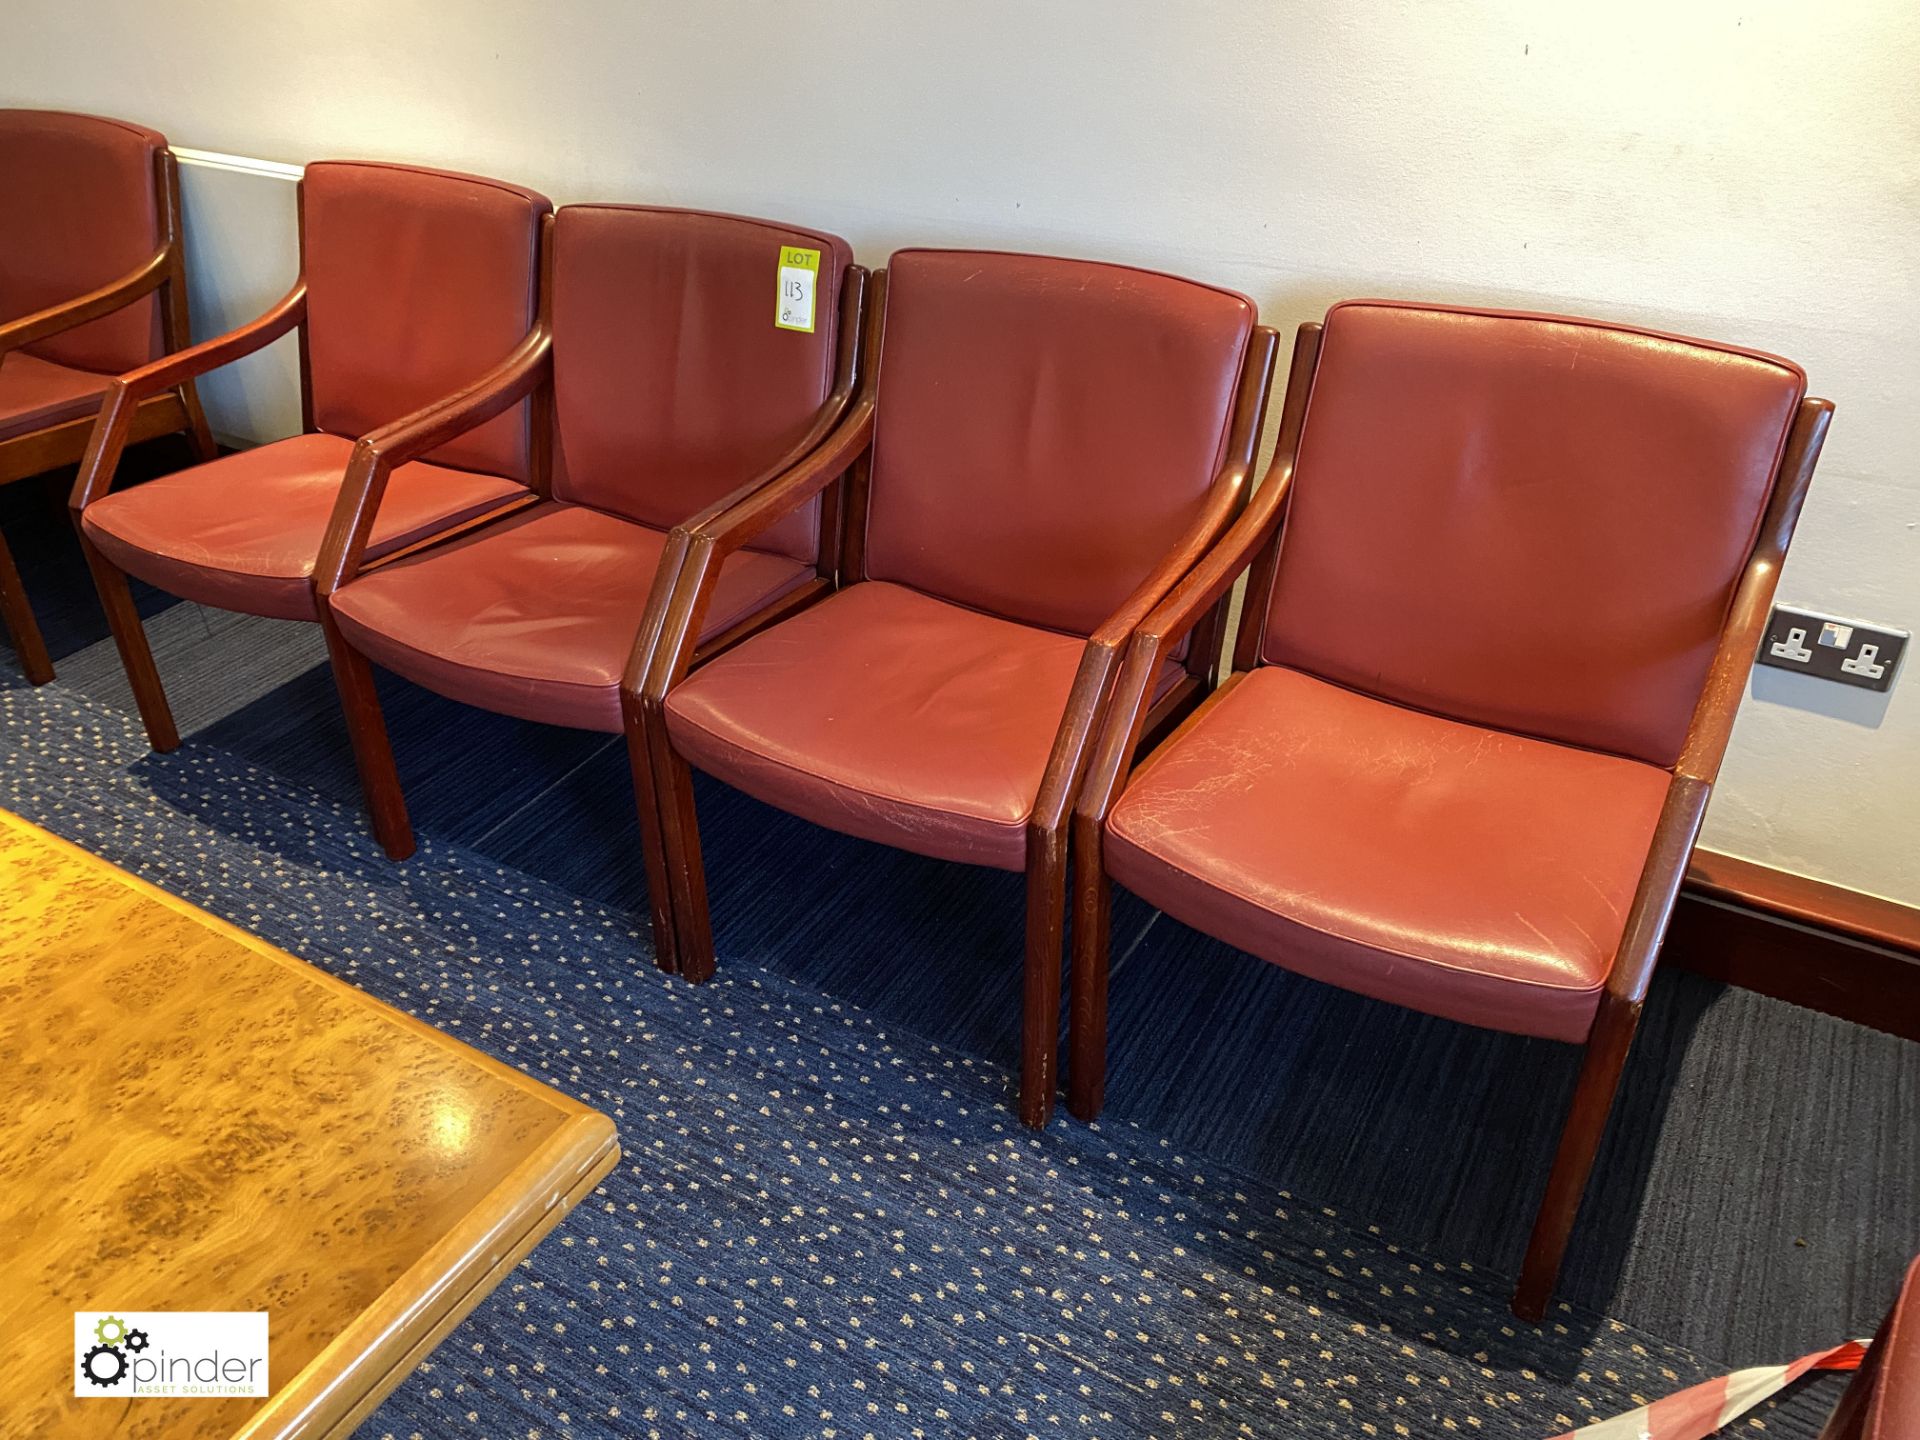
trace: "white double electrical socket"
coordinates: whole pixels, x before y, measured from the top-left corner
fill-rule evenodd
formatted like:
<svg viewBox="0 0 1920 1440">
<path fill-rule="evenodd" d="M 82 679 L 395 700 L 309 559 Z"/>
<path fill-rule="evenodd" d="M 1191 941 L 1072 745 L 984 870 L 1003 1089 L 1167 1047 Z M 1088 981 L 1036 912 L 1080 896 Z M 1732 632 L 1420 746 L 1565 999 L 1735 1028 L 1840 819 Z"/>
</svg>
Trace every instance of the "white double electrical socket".
<svg viewBox="0 0 1920 1440">
<path fill-rule="evenodd" d="M 1903 630 L 1782 605 L 1773 611 L 1756 660 L 1762 665 L 1797 671 L 1809 677 L 1882 692 L 1891 689 L 1910 636 Z"/>
</svg>

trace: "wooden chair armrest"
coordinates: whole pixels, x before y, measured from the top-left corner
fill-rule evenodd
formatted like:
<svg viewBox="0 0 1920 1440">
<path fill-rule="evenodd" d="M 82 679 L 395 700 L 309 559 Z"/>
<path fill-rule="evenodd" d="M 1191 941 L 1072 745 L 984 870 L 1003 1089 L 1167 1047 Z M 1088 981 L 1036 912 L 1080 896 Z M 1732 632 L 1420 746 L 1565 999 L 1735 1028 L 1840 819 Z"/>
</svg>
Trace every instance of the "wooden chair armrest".
<svg viewBox="0 0 1920 1440">
<path fill-rule="evenodd" d="M 288 333 L 306 319 L 306 286 L 303 278 L 283 297 L 259 317 L 231 331 L 162 358 L 121 376 L 117 384 L 124 387 L 135 400 L 143 399 L 256 352 Z"/>
<path fill-rule="evenodd" d="M 1126 648 L 1101 725 L 1092 742 L 1090 766 L 1076 807 L 1082 816 L 1099 824 L 1115 799 L 1144 733 L 1156 680 L 1166 657 L 1253 563 L 1260 550 L 1274 538 L 1291 484 L 1291 467 L 1277 461 L 1253 501 L 1220 542 L 1138 626 Z"/>
<path fill-rule="evenodd" d="M 677 528 L 688 534 L 689 538 L 709 544 L 720 558 L 732 553 L 813 498 L 841 476 L 866 450 L 872 439 L 875 415 L 874 399 L 869 394 L 855 403 L 836 426 L 797 462 L 745 489 L 744 494 L 723 510 Z"/>
<path fill-rule="evenodd" d="M 857 265 L 848 268 L 841 289 L 836 384 L 816 413 L 806 433 L 783 456 L 761 473 L 680 523 L 688 531 L 715 527 L 730 510 L 755 497 L 759 492 L 788 473 L 833 435 L 854 400 L 854 390 L 863 371 L 861 351 L 869 274 L 865 268 Z"/>
<path fill-rule="evenodd" d="M 1244 505 L 1259 435 L 1264 425 L 1277 350 L 1277 333 L 1266 327 L 1256 327 L 1239 380 L 1226 456 L 1211 486 L 1201 513 L 1148 577 L 1094 633 L 1092 642 L 1117 651 L 1174 587 L 1203 558 Z"/>
<path fill-rule="evenodd" d="M 1321 325 L 1312 322 L 1298 327 L 1275 450 L 1266 477 L 1248 505 L 1216 544 L 1134 628 L 1103 716 L 1091 743 L 1091 760 L 1076 808 L 1078 815 L 1098 826 L 1117 797 L 1143 735 L 1157 677 L 1164 659 L 1239 579 L 1276 541 L 1291 490 L 1308 398 L 1318 359 Z M 1246 604 L 1260 603 L 1251 594 Z"/>
<path fill-rule="evenodd" d="M 163 245 L 132 271 L 91 292 L 0 325 L 0 356 L 98 319 L 159 288 L 167 280 L 173 258 L 172 246 Z"/>
<path fill-rule="evenodd" d="M 871 438 L 875 409 L 873 377 L 877 361 L 878 318 L 883 309 L 886 284 L 884 272 L 871 278 L 863 267 L 851 266 L 842 287 L 836 387 L 817 413 L 806 435 L 768 470 L 682 523 L 681 529 L 709 537 L 726 555 L 807 502 L 843 473 L 864 451 Z M 869 286 L 875 298 L 868 309 Z"/>
<path fill-rule="evenodd" d="M 504 360 L 468 385 L 366 435 L 356 442 L 376 452 L 389 468 L 408 463 L 492 419 L 531 394 L 550 372 L 552 339 L 550 332 L 543 324 L 532 329 Z"/>
<path fill-rule="evenodd" d="M 655 705 L 690 668 L 704 614 L 726 558 L 838 479 L 871 443 L 875 409 L 871 395 L 862 396 L 824 442 L 786 471 L 758 485 L 747 497 L 701 523 L 677 526 L 671 531 L 655 579 L 643 623 L 623 679 L 624 688 Z"/>
<path fill-rule="evenodd" d="M 1737 589 L 1700 697 L 1692 717 L 1677 768 L 1679 773 L 1711 784 L 1717 777 L 1755 654 L 1765 633 L 1785 554 L 1798 520 L 1833 413 L 1832 402 L 1810 397 L 1802 402 L 1785 447 L 1754 550 Z"/>
<path fill-rule="evenodd" d="M 258 350 L 292 330 L 306 317 L 306 286 L 302 279 L 274 307 L 242 327 L 124 374 L 110 384 L 80 464 L 69 504 L 77 519 L 87 506 L 109 492 L 131 423 L 143 400 Z"/>
<path fill-rule="evenodd" d="M 1674 776 L 1655 826 L 1647 859 L 1631 903 L 1606 984 L 1607 992 L 1636 1005 L 1644 1000 L 1661 945 L 1703 821 L 1712 785 L 1691 776 Z"/>
<path fill-rule="evenodd" d="M 355 444 L 318 554 L 314 574 L 317 593 L 327 596 L 357 575 L 392 470 L 491 420 L 525 398 L 549 375 L 551 366 L 551 332 L 544 323 L 537 325 L 503 361 L 470 384 L 360 438 Z"/>
<path fill-rule="evenodd" d="M 1806 496 L 1834 409 L 1829 401 L 1810 397 L 1802 402 L 1784 449 L 1754 549 L 1737 588 L 1700 697 L 1696 705 L 1607 982 L 1607 992 L 1635 1006 L 1644 1001 L 1675 902 L 1688 867 L 1758 645 L 1765 631 L 1783 560 Z"/>
<path fill-rule="evenodd" d="M 1137 628 L 1221 536 L 1245 502 L 1247 484 L 1265 417 L 1277 349 L 1277 334 L 1267 327 L 1256 327 L 1239 376 L 1226 455 L 1206 495 L 1200 513 L 1154 569 L 1089 638 L 1082 655 L 1029 822 L 1030 828 L 1053 833 L 1061 825 L 1085 769 L 1091 738 L 1095 734 L 1123 649 Z"/>
<path fill-rule="evenodd" d="M 875 379 L 886 286 L 884 271 L 870 277 L 860 266 L 851 268 L 841 293 L 839 381 L 801 442 L 780 459 L 773 473 L 757 477 L 671 531 L 623 678 L 623 690 L 647 707 L 657 707 L 669 689 L 690 670 L 705 612 L 725 558 L 837 481 L 871 445 L 876 413 Z"/>
</svg>

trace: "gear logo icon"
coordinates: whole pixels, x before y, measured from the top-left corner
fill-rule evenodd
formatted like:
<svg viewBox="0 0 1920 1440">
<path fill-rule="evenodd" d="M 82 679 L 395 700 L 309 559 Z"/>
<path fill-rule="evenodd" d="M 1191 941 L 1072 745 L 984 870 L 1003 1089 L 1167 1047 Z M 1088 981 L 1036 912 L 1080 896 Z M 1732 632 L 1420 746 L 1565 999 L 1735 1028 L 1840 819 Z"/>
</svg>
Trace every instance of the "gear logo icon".
<svg viewBox="0 0 1920 1440">
<path fill-rule="evenodd" d="M 87 1351 L 82 1361 L 82 1368 L 89 1381 L 98 1386 L 111 1386 L 119 1384 L 126 1374 L 129 1362 L 117 1346 L 101 1343 Z"/>
<path fill-rule="evenodd" d="M 102 1314 L 93 1324 L 91 1334 L 95 1343 L 80 1355 L 79 1366 L 87 1381 L 96 1388 L 119 1386 L 134 1367 L 132 1357 L 149 1348 L 150 1336 L 144 1329 L 129 1326 L 124 1315 Z M 76 1333 L 76 1350 L 85 1343 L 84 1335 Z"/>
</svg>

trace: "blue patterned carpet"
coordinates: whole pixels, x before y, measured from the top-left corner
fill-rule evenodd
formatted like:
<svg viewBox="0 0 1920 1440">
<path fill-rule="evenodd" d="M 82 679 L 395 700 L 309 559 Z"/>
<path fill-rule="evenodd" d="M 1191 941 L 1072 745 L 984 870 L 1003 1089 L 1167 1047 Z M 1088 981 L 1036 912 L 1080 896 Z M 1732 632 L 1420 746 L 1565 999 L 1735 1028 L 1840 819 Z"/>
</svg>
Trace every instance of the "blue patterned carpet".
<svg viewBox="0 0 1920 1440">
<path fill-rule="evenodd" d="M 1736 1295 L 1656 1334 L 1571 1303 L 1536 1330 L 1506 1312 L 1509 1275 L 1571 1074 L 1569 1051 L 1412 1020 L 1226 957 L 1136 905 L 1121 916 L 1129 947 L 1115 990 L 1117 1067 L 1108 1121 L 1026 1133 L 1006 1109 L 1016 1016 L 1017 883 L 847 843 L 707 788 L 722 969 L 701 989 L 657 975 L 632 922 L 642 894 L 621 766 L 603 738 L 518 726 L 394 686 L 391 719 L 424 844 L 406 865 L 389 864 L 366 835 L 312 631 L 152 605 L 187 743 L 175 756 L 150 754 L 98 632 L 52 624 L 61 681 L 30 691 L 0 655 L 0 803 L 607 1111 L 623 1134 L 624 1163 L 369 1420 L 362 1437 L 765 1436 L 1547 1436 L 1716 1372 L 1831 1342 L 1882 1306 L 1913 1226 L 1911 1141 L 1860 1133 L 1859 1115 L 1913 1114 L 1919 1049 L 1685 978 L 1664 981 L 1625 1100 L 1642 1118 L 1609 1146 L 1599 1210 L 1583 1229 L 1566 1293 L 1624 1295 L 1649 1314 L 1644 1235 L 1679 1222 L 1642 1218 L 1642 1196 L 1669 1184 L 1654 1135 L 1697 1128 L 1701 1078 L 1757 1059 L 1700 1046 L 1729 1005 L 1766 1005 L 1802 1027 L 1793 1064 L 1858 1063 L 1885 1089 L 1840 1101 L 1830 1085 L 1809 1100 L 1844 1142 L 1834 1165 L 1868 1201 L 1818 1227 L 1773 1196 L 1746 1274 L 1702 1278 L 1690 1295 Z M 1834 1391 L 1827 1381 L 1756 1423 L 1770 1435 L 1812 1435 Z M 1195 1068 L 1176 1040 L 1211 1006 L 1217 1069 Z M 1781 1267 L 1817 1263 L 1848 1272 L 1847 1286 L 1810 1286 Z M 1721 1213 L 1687 1221 L 1723 1229 L 1748 1204 L 1715 1180 Z M 828 872 L 817 903 L 796 901 L 797 873 Z M 1767 1124 L 1797 1134 L 1807 1117 L 1775 1104 Z M 1780 1224 L 1817 1241 L 1770 1254 Z M 1175 966 L 1189 983 L 1171 1000 L 1154 967 Z M 1771 1290 L 1763 1307 L 1738 1300 L 1742 1280 Z M 1162 996 L 1156 1034 L 1139 1010 Z"/>
</svg>

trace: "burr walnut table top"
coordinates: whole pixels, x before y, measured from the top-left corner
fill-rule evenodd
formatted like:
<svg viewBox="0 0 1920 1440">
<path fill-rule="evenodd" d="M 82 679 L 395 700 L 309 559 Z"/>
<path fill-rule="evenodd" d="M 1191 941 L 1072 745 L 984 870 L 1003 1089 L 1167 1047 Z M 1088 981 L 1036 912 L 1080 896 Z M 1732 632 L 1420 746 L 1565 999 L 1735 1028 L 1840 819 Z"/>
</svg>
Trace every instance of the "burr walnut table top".
<svg viewBox="0 0 1920 1440">
<path fill-rule="evenodd" d="M 1 810 L 0 814 L 0 1315 L 0 1434 L 79 1437 L 343 1436 L 615 1165 L 619 1151 L 608 1118 Z M 263 1399 L 74 1398 L 75 1310 L 268 1310 L 271 1397 Z"/>
</svg>

